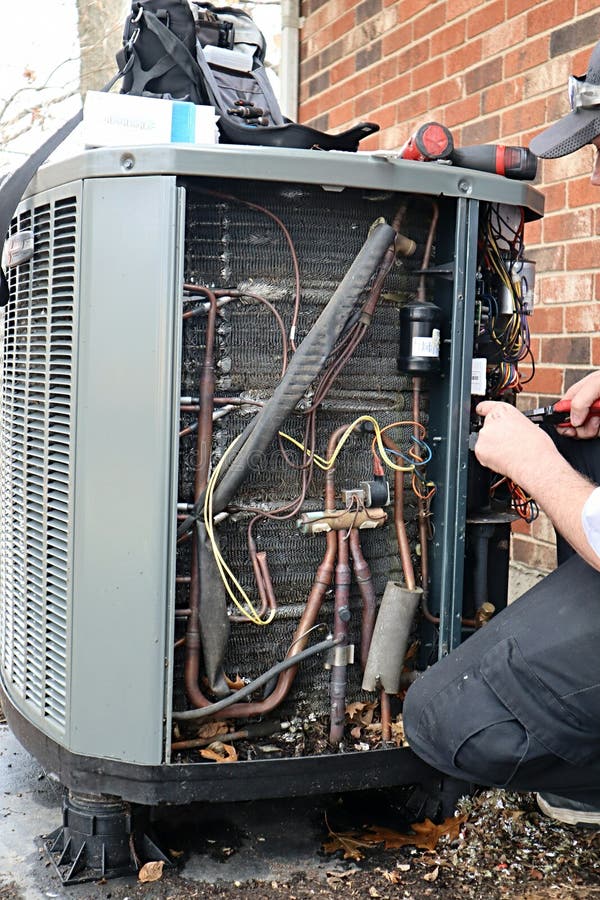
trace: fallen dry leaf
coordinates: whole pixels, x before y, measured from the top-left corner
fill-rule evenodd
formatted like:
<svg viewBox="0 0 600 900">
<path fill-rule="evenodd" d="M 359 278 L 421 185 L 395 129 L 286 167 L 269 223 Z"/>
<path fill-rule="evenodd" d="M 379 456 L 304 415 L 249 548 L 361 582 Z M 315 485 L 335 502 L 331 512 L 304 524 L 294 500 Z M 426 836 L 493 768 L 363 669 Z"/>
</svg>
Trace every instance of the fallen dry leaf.
<svg viewBox="0 0 600 900">
<path fill-rule="evenodd" d="M 197 733 L 197 738 L 209 739 L 207 738 L 215 737 L 228 731 L 228 724 L 224 721 L 215 722 L 207 723 L 198 728 Z"/>
<path fill-rule="evenodd" d="M 386 880 L 393 884 L 398 884 L 402 882 L 402 877 L 399 871 L 384 871 L 383 875 Z"/>
<path fill-rule="evenodd" d="M 346 709 L 346 714 L 348 717 L 349 721 L 360 725 L 367 726 L 371 724 L 377 704 L 376 702 L 357 702 L 349 704 Z"/>
<path fill-rule="evenodd" d="M 227 763 L 234 762 L 238 760 L 237 752 L 234 746 L 215 741 L 209 747 L 201 749 L 199 752 L 202 757 L 220 763 Z"/>
<path fill-rule="evenodd" d="M 439 873 L 439 866 L 435 866 L 437 867 L 430 872 L 426 873 L 423 877 L 424 881 L 433 882 L 437 880 Z"/>
<path fill-rule="evenodd" d="M 152 861 L 143 865 L 138 874 L 138 880 L 143 883 L 147 883 L 157 881 L 161 879 L 163 873 L 164 861 Z"/>
<path fill-rule="evenodd" d="M 406 846 L 414 846 L 420 849 L 434 851 L 441 837 L 446 836 L 452 839 L 458 837 L 462 825 L 467 819 L 467 815 L 459 817 L 450 817 L 438 825 L 427 819 L 423 822 L 411 825 L 412 833 L 398 832 L 390 828 L 374 826 L 366 827 L 362 832 L 333 832 L 326 821 L 331 839 L 322 845 L 325 853 L 334 853 L 343 849 L 345 859 L 351 858 L 358 861 L 364 858 L 363 848 L 371 848 L 377 845 L 383 844 L 386 850 L 396 849 Z"/>
<path fill-rule="evenodd" d="M 331 839 L 322 845 L 325 853 L 332 854 L 342 850 L 344 859 L 352 859 L 356 861 L 360 861 L 364 858 L 364 854 L 360 848 L 369 846 L 358 839 L 351 833 L 345 833 L 335 834 L 330 831 Z"/>
<path fill-rule="evenodd" d="M 374 844 L 384 843 L 385 849 L 397 849 L 401 847 L 410 845 L 421 849 L 434 850 L 440 838 L 446 835 L 451 838 L 458 837 L 461 825 L 466 821 L 466 816 L 462 817 L 450 817 L 438 825 L 427 819 L 423 822 L 411 825 L 412 833 L 402 833 L 385 827 L 369 827 L 362 836 L 362 841 Z"/>
</svg>

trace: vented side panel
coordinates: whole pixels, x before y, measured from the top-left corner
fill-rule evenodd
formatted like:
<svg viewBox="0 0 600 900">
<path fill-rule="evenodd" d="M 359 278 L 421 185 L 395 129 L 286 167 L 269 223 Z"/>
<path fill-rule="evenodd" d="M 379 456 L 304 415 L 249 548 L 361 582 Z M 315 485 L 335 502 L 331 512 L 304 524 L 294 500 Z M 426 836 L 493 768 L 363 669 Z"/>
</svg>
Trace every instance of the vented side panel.
<svg viewBox="0 0 600 900">
<path fill-rule="evenodd" d="M 72 498 L 69 484 L 72 461 L 75 301 L 77 274 L 78 197 L 70 195 L 41 202 L 16 217 L 10 231 L 33 230 L 35 251 L 32 259 L 9 271 L 10 301 L 4 312 L 2 354 L 2 388 L 0 398 L 0 594 L 0 652 L 5 681 L 40 719 L 64 732 L 67 718 L 68 618 L 71 565 Z"/>
</svg>

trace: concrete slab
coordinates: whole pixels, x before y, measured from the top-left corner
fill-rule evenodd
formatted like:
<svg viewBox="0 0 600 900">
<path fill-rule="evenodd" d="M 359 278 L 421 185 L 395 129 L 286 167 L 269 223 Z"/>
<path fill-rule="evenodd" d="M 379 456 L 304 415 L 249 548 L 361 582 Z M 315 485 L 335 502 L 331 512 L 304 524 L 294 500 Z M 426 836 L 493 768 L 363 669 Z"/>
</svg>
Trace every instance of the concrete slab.
<svg viewBox="0 0 600 900">
<path fill-rule="evenodd" d="M 336 868 L 336 861 L 320 855 L 324 832 L 324 811 L 331 798 L 319 797 L 215 805 L 197 804 L 154 811 L 153 820 L 168 849 L 183 852 L 186 862 L 177 875 L 180 885 L 249 882 L 284 882 L 298 872 L 309 873 L 315 884 L 325 882 L 327 873 Z M 136 877 L 115 879 L 105 884 L 93 883 L 64 886 L 44 854 L 40 836 L 50 833 L 61 824 L 62 787 L 48 778 L 37 763 L 19 744 L 6 725 L 0 725 L 0 900 L 45 900 L 49 898 L 68 898 L 72 900 L 104 900 L 108 897 L 127 897 L 126 885 L 131 885 L 132 899 L 138 885 Z M 155 892 L 154 885 L 144 885 L 144 897 L 164 896 Z"/>
</svg>

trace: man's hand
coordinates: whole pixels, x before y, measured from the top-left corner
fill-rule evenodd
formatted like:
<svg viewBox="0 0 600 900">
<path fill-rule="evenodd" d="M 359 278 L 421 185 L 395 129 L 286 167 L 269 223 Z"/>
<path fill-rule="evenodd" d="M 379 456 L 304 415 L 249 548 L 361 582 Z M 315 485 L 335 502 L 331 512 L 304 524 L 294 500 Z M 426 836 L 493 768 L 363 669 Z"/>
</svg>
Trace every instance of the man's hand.
<svg viewBox="0 0 600 900">
<path fill-rule="evenodd" d="M 600 397 L 600 370 L 591 373 L 570 387 L 564 395 L 564 399 L 571 399 L 570 419 L 572 426 L 558 428 L 559 433 L 570 437 L 586 439 L 599 437 L 600 431 L 600 416 L 592 416 L 583 424 L 589 411 L 591 404 Z"/>
<path fill-rule="evenodd" d="M 507 477 L 527 490 L 540 466 L 551 465 L 557 453 L 550 437 L 513 406 L 505 402 L 481 401 L 475 411 L 486 419 L 475 443 L 475 455 L 481 464 Z"/>
</svg>

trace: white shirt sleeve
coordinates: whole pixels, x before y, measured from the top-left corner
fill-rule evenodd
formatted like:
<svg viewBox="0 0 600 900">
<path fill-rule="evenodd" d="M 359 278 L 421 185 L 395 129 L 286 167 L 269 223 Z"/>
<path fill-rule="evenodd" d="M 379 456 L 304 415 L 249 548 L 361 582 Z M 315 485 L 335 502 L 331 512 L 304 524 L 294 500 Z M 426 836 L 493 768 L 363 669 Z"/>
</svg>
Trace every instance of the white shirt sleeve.
<svg viewBox="0 0 600 900">
<path fill-rule="evenodd" d="M 587 539 L 591 547 L 598 556 L 600 556 L 600 487 L 597 487 L 590 495 L 584 505 L 582 512 L 582 526 Z"/>
</svg>

